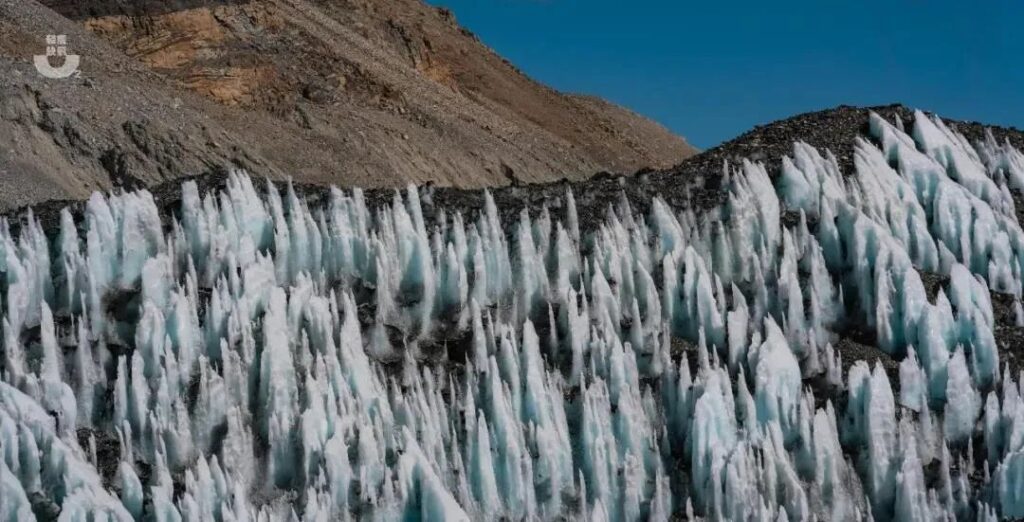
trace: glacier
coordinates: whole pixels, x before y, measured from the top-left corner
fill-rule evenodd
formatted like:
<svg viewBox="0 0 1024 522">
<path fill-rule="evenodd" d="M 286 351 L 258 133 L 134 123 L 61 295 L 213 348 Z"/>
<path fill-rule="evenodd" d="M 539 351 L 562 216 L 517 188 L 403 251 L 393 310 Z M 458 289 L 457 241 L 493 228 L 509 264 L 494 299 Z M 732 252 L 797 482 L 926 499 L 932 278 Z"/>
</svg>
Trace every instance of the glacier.
<svg viewBox="0 0 1024 522">
<path fill-rule="evenodd" d="M 991 520 L 1024 516 L 1024 377 L 996 340 L 1006 321 L 993 301 L 1013 303 L 1012 327 L 1023 327 L 1024 236 L 1012 192 L 1024 190 L 1024 154 L 990 135 L 973 144 L 940 119 L 917 112 L 910 129 L 874 114 L 846 172 L 832 153 L 797 141 L 774 178 L 763 163 L 746 160 L 723 166 L 724 203 L 703 211 L 655 198 L 640 205 L 623 195 L 594 222 L 582 222 L 573 190 L 536 206 L 502 210 L 489 192 L 478 209 L 434 208 L 429 190 L 411 186 L 375 203 L 361 190 L 332 188 L 315 197 L 234 171 L 217 191 L 187 180 L 169 211 L 147 190 L 94 195 L 48 230 L 33 213 L 0 222 L 0 312 L 3 337 L 0 364 L 0 519 L 7 520 L 577 520 Z M 874 362 L 845 351 L 851 336 L 878 347 Z"/>
</svg>

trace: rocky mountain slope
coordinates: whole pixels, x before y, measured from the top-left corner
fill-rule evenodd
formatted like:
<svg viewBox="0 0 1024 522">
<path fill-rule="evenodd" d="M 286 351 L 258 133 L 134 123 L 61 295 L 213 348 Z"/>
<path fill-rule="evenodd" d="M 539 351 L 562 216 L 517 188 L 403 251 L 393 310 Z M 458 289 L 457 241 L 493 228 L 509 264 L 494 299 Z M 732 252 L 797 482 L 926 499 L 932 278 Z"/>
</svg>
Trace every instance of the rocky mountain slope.
<svg viewBox="0 0 1024 522">
<path fill-rule="evenodd" d="M 467 187 L 585 177 L 599 171 L 630 172 L 643 167 L 667 167 L 692 154 L 694 149 L 662 127 L 624 109 L 596 99 L 560 93 L 532 81 L 458 25 L 450 13 L 415 0 L 328 1 L 286 0 L 227 1 L 223 0 L 134 1 L 0 0 L 0 67 L 9 72 L 0 81 L 0 204 L 9 207 L 50 198 L 81 198 L 93 190 L 120 184 L 144 184 L 236 166 L 245 167 L 256 175 L 344 185 L 387 186 L 429 182 Z M 81 75 L 67 80 L 44 80 L 32 69 L 31 56 L 43 53 L 46 34 L 68 34 L 70 53 L 82 55 Z"/>
</svg>

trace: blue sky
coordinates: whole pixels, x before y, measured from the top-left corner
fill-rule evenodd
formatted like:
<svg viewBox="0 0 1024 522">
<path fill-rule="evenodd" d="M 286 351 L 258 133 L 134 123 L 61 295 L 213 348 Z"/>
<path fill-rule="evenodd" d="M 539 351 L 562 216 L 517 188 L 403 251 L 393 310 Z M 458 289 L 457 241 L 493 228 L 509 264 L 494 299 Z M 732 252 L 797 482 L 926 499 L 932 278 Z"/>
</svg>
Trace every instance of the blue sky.
<svg viewBox="0 0 1024 522">
<path fill-rule="evenodd" d="M 429 0 L 431 4 L 449 7 L 463 25 L 529 75 L 560 90 L 599 95 L 659 121 L 700 148 L 709 148 L 757 125 L 794 114 L 843 104 L 872 105 L 900 102 L 950 117 L 1024 128 L 1024 0 L 958 1 L 936 0 L 758 2 L 611 0 Z"/>
</svg>

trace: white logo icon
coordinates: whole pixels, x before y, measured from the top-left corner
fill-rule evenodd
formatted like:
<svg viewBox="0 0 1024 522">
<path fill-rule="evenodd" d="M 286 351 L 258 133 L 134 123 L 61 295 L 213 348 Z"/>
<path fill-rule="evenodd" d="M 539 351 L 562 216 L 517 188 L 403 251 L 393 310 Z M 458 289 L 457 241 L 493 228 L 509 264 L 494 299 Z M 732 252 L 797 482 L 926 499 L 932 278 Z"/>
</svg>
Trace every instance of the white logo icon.
<svg viewBox="0 0 1024 522">
<path fill-rule="evenodd" d="M 62 79 L 67 78 L 73 75 L 77 72 L 80 62 L 80 56 L 67 54 L 67 35 L 47 35 L 46 40 L 47 46 L 46 55 L 34 55 L 34 64 L 37 70 L 42 76 L 52 79 Z M 60 67 L 53 67 L 50 62 L 51 57 L 63 57 L 64 61 Z"/>
</svg>

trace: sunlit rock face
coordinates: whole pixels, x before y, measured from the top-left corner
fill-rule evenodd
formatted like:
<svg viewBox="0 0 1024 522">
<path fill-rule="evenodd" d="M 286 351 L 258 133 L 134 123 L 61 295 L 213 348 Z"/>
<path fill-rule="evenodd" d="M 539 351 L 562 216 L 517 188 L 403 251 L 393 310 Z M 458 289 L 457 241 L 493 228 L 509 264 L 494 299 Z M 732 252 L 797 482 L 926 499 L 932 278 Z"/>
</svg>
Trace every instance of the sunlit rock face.
<svg viewBox="0 0 1024 522">
<path fill-rule="evenodd" d="M 372 208 L 361 191 L 334 190 L 314 201 L 234 173 L 220 192 L 201 193 L 194 182 L 182 184 L 180 203 L 167 214 L 147 191 L 92 197 L 76 216 L 66 209 L 56 230 L 45 230 L 32 216 L 0 225 L 0 265 L 3 327 L 0 396 L 0 518 L 13 521 L 57 516 L 64 520 L 488 520 L 665 520 L 674 516 L 738 520 L 887 520 L 992 519 L 1024 516 L 1024 402 L 1016 365 L 999 346 L 1000 332 L 1020 326 L 1024 241 L 1012 194 L 1024 188 L 1024 154 L 992 139 L 972 144 L 939 121 L 918 113 L 911 130 L 872 115 L 869 138 L 856 142 L 853 171 L 843 173 L 832 155 L 797 142 L 774 181 L 761 163 L 727 166 L 725 204 L 708 212 L 674 207 L 657 198 L 636 214 L 625 196 L 597 223 L 580 224 L 571 191 L 552 207 L 525 209 L 509 223 L 488 195 L 482 211 L 425 213 L 416 187 L 394 195 L 393 203 Z M 873 365 L 844 350 L 853 338 L 874 348 Z M 921 276 L 942 281 L 931 293 Z"/>
</svg>

